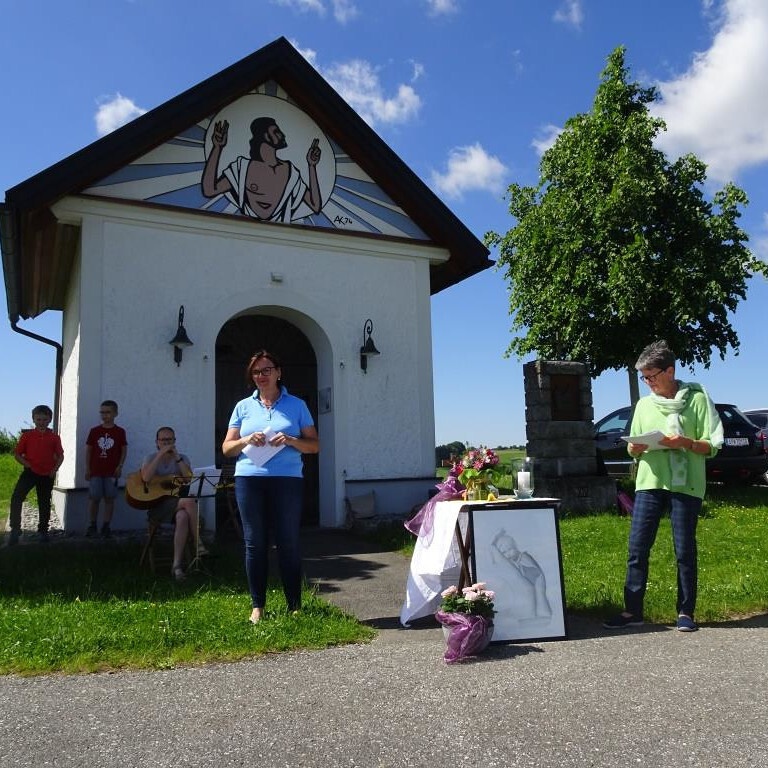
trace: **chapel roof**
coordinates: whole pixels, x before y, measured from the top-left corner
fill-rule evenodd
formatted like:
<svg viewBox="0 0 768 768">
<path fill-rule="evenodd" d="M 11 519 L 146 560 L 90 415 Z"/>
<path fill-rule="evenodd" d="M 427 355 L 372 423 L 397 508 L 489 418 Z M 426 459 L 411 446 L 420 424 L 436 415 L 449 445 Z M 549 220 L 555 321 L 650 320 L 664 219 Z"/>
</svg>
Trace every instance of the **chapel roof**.
<svg viewBox="0 0 768 768">
<path fill-rule="evenodd" d="M 0 233 L 9 317 L 13 320 L 37 316 L 47 309 L 64 309 L 66 291 L 79 242 L 79 227 L 57 221 L 50 207 L 65 196 L 76 195 L 212 114 L 266 81 L 274 81 L 291 96 L 292 101 L 347 150 L 350 156 L 413 221 L 427 238 L 419 242 L 448 249 L 450 257 L 446 262 L 430 266 L 430 286 L 432 295 L 491 266 L 487 249 L 432 191 L 364 121 L 283 36 L 245 58 L 8 190 L 4 204 L 0 204 Z"/>
</svg>

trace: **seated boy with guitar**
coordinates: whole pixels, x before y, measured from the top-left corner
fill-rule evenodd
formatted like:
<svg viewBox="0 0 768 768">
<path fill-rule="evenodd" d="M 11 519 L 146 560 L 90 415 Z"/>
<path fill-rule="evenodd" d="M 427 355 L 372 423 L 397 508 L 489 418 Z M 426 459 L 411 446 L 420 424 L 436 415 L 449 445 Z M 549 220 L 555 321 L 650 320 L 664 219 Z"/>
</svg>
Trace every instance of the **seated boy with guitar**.
<svg viewBox="0 0 768 768">
<path fill-rule="evenodd" d="M 198 534 L 198 513 L 195 498 L 178 498 L 178 488 L 170 487 L 165 496 L 161 494 L 156 504 L 148 509 L 148 517 L 161 523 L 175 521 L 174 548 L 172 575 L 178 582 L 187 578 L 182 563 L 187 536 L 192 535 L 195 541 Z M 179 477 L 193 477 L 189 458 L 177 451 L 175 433 L 171 427 L 161 427 L 156 434 L 157 453 L 148 454 L 143 460 L 140 472 L 141 480 L 145 483 Z"/>
</svg>

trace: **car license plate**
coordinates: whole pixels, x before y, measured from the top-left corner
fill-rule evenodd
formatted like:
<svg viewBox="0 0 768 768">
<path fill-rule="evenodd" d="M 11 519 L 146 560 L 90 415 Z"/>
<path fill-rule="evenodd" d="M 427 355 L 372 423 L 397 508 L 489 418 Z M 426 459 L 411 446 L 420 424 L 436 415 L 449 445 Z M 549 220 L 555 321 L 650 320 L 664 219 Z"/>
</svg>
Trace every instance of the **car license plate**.
<svg viewBox="0 0 768 768">
<path fill-rule="evenodd" d="M 730 446 L 734 447 L 741 446 L 745 446 L 749 445 L 749 439 L 746 437 L 736 437 L 734 438 L 725 438 L 724 442 L 726 446 Z"/>
</svg>

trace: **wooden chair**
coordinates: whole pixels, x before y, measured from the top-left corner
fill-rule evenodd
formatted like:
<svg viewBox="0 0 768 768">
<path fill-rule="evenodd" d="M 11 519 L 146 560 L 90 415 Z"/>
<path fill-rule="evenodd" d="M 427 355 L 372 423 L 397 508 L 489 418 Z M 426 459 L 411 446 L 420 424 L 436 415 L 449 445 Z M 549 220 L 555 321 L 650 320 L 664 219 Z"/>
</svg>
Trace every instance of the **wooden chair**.
<svg viewBox="0 0 768 768">
<path fill-rule="evenodd" d="M 139 566 L 143 567 L 146 562 L 152 574 L 156 573 L 158 564 L 165 565 L 169 571 L 173 561 L 173 543 L 174 525 L 169 523 L 171 534 L 168 542 L 163 541 L 164 546 L 162 551 L 158 553 L 156 549 L 161 542 L 164 523 L 148 518 L 147 523 L 147 538 L 140 557 Z M 185 559 L 188 564 L 194 559 L 193 543 L 189 535 L 185 544 Z"/>
</svg>

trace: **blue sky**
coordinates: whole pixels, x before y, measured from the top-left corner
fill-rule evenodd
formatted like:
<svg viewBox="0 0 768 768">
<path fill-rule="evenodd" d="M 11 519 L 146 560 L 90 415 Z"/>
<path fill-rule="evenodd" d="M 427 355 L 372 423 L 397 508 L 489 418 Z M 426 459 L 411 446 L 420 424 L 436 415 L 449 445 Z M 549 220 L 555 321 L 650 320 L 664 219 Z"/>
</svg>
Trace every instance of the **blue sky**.
<svg viewBox="0 0 768 768">
<path fill-rule="evenodd" d="M 632 78 L 659 88 L 663 98 L 656 108 L 669 125 L 660 145 L 671 156 L 692 150 L 708 164 L 712 192 L 730 179 L 743 187 L 751 201 L 742 220 L 754 252 L 768 261 L 768 4 L 763 0 L 541 0 L 268 0 L 200 2 L 196 0 L 70 0 L 66 3 L 0 1 L 0 65 L 5 73 L 0 129 L 0 194 L 139 114 L 153 108 L 277 38 L 285 35 L 480 239 L 487 230 L 505 231 L 513 224 L 503 197 L 508 183 L 533 184 L 537 180 L 540 155 L 571 115 L 589 110 L 607 56 L 617 45 L 625 45 Z M 506 285 L 493 268 L 437 295 L 432 299 L 436 442 L 459 440 L 496 445 L 525 442 L 522 361 L 502 356 L 511 338 Z M 732 319 L 741 341 L 740 352 L 692 374 L 718 399 L 746 408 L 768 405 L 764 339 L 768 283 L 758 276 Z M 53 400 L 54 350 L 12 332 L 6 319 L 0 325 L 4 375 L 0 379 L 0 426 L 14 431 L 29 423 L 31 406 Z M 611 371 L 593 382 L 596 418 L 628 402 L 627 373 Z M 60 338 L 60 313 L 50 312 L 20 325 L 45 336 Z M 398 343 L 377 326 L 375 342 L 384 355 Z"/>
</svg>

